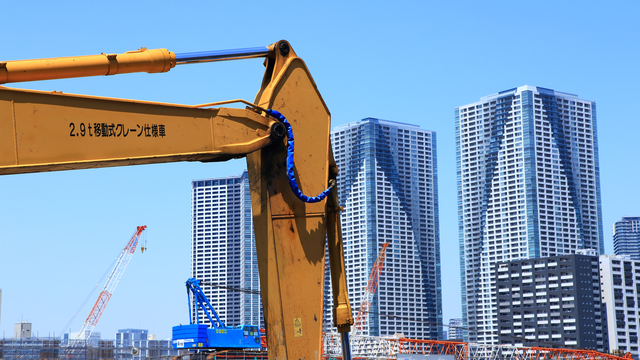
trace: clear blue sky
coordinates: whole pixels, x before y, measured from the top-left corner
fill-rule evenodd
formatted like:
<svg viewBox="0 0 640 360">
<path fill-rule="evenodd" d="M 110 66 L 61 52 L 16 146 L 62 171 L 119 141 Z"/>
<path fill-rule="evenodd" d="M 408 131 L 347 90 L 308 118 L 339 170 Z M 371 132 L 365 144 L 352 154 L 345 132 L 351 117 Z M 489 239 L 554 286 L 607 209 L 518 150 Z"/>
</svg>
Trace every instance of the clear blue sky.
<svg viewBox="0 0 640 360">
<path fill-rule="evenodd" d="M 2 5 L 0 60 L 124 52 L 144 47 L 182 52 L 264 46 L 286 38 L 309 67 L 333 116 L 334 126 L 369 117 L 412 123 L 437 132 L 442 258 L 444 319 L 461 316 L 460 303 L 455 161 L 454 108 L 502 90 L 528 84 L 576 94 L 582 98 L 596 101 L 606 250 L 612 252 L 611 224 L 624 215 L 640 215 L 640 118 L 636 107 L 640 94 L 638 2 L 547 1 L 529 2 L 365 1 L 283 2 L 189 1 L 36 2 L 14 1 Z M 145 328 L 163 338 L 169 338 L 171 326 L 188 321 L 186 294 L 183 284 L 190 274 L 190 181 L 196 179 L 239 174 L 245 167 L 244 161 L 210 164 L 186 163 L 9 176 L 0 177 L 0 287 L 3 291 L 0 331 L 12 338 L 14 322 L 32 321 L 34 333 L 44 336 L 61 330 L 139 225 L 147 225 L 148 253 L 137 252 L 95 330 L 112 339 L 118 328 Z M 167 74 L 142 74 L 28 83 L 11 86 L 83 94 L 191 104 L 237 98 L 252 100 L 259 87 L 264 69 L 260 59 L 177 67 Z M 77 332 L 88 314 L 93 298 L 70 329 Z"/>
</svg>

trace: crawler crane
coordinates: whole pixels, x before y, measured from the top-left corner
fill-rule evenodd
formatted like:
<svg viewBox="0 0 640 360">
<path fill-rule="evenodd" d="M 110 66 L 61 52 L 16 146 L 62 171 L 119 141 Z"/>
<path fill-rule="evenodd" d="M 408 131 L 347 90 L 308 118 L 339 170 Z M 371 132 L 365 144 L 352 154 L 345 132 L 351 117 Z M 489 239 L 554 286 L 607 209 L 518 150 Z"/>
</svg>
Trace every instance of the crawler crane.
<svg viewBox="0 0 640 360">
<path fill-rule="evenodd" d="M 265 73 L 254 102 L 240 101 L 247 109 L 216 107 L 230 102 L 185 105 L 117 99 L 0 87 L 0 175 L 182 161 L 221 161 L 241 157 L 247 159 L 262 298 L 270 360 L 319 359 L 321 348 L 325 246 L 327 240 L 334 296 L 334 323 L 348 348 L 348 333 L 353 322 L 347 292 L 336 184 L 337 171 L 329 139 L 330 114 L 305 64 L 286 41 L 279 41 L 267 47 L 179 54 L 163 49 L 148 50 L 144 48 L 128 53 L 0 62 L 0 84 L 18 82 L 140 72 L 156 73 L 167 72 L 179 64 L 264 57 Z M 297 146 L 293 163 L 294 132 Z"/>
</svg>

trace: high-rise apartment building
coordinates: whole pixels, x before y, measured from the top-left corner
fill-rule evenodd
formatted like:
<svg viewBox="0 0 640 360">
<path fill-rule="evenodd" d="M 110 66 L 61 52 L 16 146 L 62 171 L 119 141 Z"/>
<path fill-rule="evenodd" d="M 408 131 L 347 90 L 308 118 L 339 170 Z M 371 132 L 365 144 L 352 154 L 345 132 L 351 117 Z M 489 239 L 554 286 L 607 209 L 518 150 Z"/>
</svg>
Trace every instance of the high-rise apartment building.
<svg viewBox="0 0 640 360">
<path fill-rule="evenodd" d="M 575 254 L 525 260 L 504 261 L 496 263 L 496 278 L 497 287 L 495 293 L 498 303 L 499 343 L 525 347 L 537 346 L 542 347 L 584 349 L 600 351 L 608 351 L 606 312 L 601 302 L 600 289 L 599 262 L 594 249 Z"/>
<path fill-rule="evenodd" d="M 339 172 L 338 179 L 339 200 L 344 209 L 341 215 L 346 271 L 350 299 L 355 316 L 366 289 L 370 272 L 383 242 L 391 243 L 387 250 L 384 270 L 380 276 L 378 288 L 372 302 L 363 335 L 381 336 L 402 333 L 409 338 L 438 339 L 442 334 L 442 302 L 441 298 L 436 147 L 436 136 L 434 132 L 422 130 L 418 126 L 372 118 L 365 119 L 334 128 L 330 137 Z M 325 312 L 325 328 L 332 327 L 330 291 L 326 291 Z M 413 322 L 408 319 L 422 319 L 424 322 Z"/>
<path fill-rule="evenodd" d="M 614 251 L 615 255 L 627 255 L 634 260 L 640 260 L 640 217 L 623 217 L 621 221 L 616 222 L 613 227 L 613 237 Z"/>
<path fill-rule="evenodd" d="M 629 256 L 601 255 L 599 259 L 601 280 L 602 302 L 607 312 L 609 346 L 611 351 L 630 352 L 634 359 L 638 359 L 640 352 L 638 338 L 640 322 L 640 261 L 632 260 Z"/>
<path fill-rule="evenodd" d="M 465 327 L 476 330 L 467 333 L 469 342 L 496 343 L 498 331 L 496 302 L 493 296 L 495 285 L 494 264 L 499 261 L 545 257 L 573 253 L 579 249 L 595 249 L 599 254 L 604 251 L 601 210 L 595 102 L 581 99 L 574 95 L 534 86 L 522 86 L 484 97 L 478 102 L 455 108 L 456 129 L 459 236 L 461 267 L 462 309 Z"/>
<path fill-rule="evenodd" d="M 221 319 L 226 325 L 235 326 L 242 324 L 251 324 L 264 326 L 260 296 L 240 291 L 243 289 L 260 290 L 256 251 L 254 239 L 248 174 L 245 170 L 242 175 L 192 181 L 192 276 L 203 282 L 203 290 Z M 201 311 L 199 315 L 201 323 L 210 323 L 205 315 Z"/>
</svg>

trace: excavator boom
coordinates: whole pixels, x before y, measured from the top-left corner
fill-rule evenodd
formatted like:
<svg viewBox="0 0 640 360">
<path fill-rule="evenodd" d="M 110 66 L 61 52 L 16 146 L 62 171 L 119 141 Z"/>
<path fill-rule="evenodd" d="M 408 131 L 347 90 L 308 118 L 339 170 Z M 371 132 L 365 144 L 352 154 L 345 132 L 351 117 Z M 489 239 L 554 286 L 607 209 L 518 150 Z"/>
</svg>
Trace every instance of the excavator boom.
<svg viewBox="0 0 640 360">
<path fill-rule="evenodd" d="M 320 356 L 323 303 L 325 244 L 328 240 L 334 299 L 334 323 L 341 333 L 347 334 L 353 321 L 347 292 L 337 194 L 335 187 L 326 199 L 312 203 L 302 202 L 290 188 L 290 177 L 294 178 L 302 192 L 312 196 L 323 192 L 338 175 L 329 140 L 330 114 L 306 66 L 285 40 L 263 48 L 252 48 L 233 51 L 175 54 L 167 50 L 140 50 L 123 54 L 106 54 L 84 57 L 0 62 L 0 83 L 40 80 L 134 72 L 166 72 L 177 64 L 258 57 L 266 57 L 264 78 L 255 100 L 247 109 L 212 108 L 216 103 L 191 106 L 14 89 L 0 87 L 0 175 L 48 171 L 181 161 L 221 161 L 239 157 L 247 157 L 261 289 L 270 360 L 299 359 L 318 360 Z M 295 132 L 296 145 L 295 164 L 288 175 L 284 124 L 268 115 L 266 109 L 274 110 L 285 116 Z"/>
</svg>

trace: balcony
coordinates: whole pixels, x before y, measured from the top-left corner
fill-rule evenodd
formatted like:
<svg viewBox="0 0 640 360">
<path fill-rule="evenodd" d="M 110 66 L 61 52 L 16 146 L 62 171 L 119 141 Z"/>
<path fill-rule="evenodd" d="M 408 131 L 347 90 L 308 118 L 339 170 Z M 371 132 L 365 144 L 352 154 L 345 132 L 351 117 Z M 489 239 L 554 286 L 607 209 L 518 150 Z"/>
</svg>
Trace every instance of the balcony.
<svg viewBox="0 0 640 360">
<path fill-rule="evenodd" d="M 576 319 L 563 319 L 563 322 L 566 323 L 575 323 L 576 321 Z"/>
<path fill-rule="evenodd" d="M 571 340 L 569 341 L 565 341 L 565 345 L 577 345 L 577 341 L 575 340 Z"/>
<path fill-rule="evenodd" d="M 565 326 L 564 329 L 565 331 L 576 330 L 576 326 L 575 325 L 573 326 Z"/>
<path fill-rule="evenodd" d="M 575 284 L 572 282 L 562 282 L 561 285 L 563 287 L 567 287 L 572 286 Z"/>
<path fill-rule="evenodd" d="M 552 336 L 550 337 L 555 338 L 560 338 L 563 336 L 560 334 L 552 334 Z"/>
<path fill-rule="evenodd" d="M 545 325 L 549 323 L 548 320 L 538 320 L 537 324 L 540 325 Z"/>
<path fill-rule="evenodd" d="M 568 280 L 573 279 L 573 275 L 563 275 L 565 276 L 561 276 L 561 280 Z"/>
<path fill-rule="evenodd" d="M 557 281 L 558 279 L 558 277 L 556 276 L 550 276 L 548 280 L 551 281 Z"/>
</svg>

